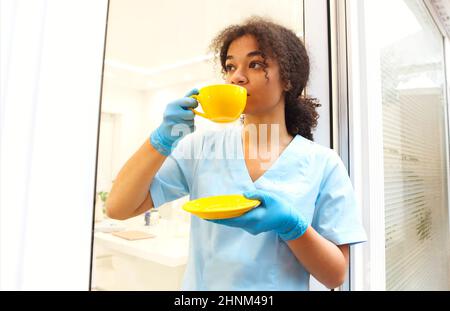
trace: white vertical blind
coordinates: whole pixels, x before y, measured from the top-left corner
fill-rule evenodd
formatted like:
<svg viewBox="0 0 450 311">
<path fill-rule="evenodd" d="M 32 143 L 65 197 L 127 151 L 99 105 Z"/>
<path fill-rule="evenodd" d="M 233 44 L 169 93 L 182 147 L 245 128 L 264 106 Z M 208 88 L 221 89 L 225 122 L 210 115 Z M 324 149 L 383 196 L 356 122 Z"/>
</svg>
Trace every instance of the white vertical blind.
<svg viewBox="0 0 450 311">
<path fill-rule="evenodd" d="M 449 290 L 448 257 L 448 209 L 446 176 L 445 99 L 445 82 L 443 38 L 428 12 L 422 1 L 416 0 L 377 1 L 376 8 L 367 0 L 367 9 L 375 14 L 379 12 L 384 25 L 379 30 L 382 38 L 380 51 L 383 121 L 385 211 L 386 248 L 386 290 Z M 392 10 L 396 14 L 383 14 Z"/>
</svg>

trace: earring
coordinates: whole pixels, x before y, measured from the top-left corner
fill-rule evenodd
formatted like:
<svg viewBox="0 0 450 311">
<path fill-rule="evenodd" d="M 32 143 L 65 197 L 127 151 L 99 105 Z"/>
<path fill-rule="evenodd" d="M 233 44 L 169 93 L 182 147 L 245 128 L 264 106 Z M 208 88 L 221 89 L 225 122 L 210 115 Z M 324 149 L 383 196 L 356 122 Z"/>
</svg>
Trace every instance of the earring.
<svg viewBox="0 0 450 311">
<path fill-rule="evenodd" d="M 291 90 L 292 88 L 292 86 L 291 81 L 288 81 L 287 85 L 286 85 L 284 90 L 286 91 L 286 92 Z"/>
</svg>

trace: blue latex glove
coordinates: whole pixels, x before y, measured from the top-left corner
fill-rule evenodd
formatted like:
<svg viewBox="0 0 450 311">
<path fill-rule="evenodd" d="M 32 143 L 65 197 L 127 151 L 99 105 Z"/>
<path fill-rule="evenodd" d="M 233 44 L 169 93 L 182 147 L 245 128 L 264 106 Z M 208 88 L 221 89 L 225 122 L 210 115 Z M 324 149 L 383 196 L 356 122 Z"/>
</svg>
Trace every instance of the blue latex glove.
<svg viewBox="0 0 450 311">
<path fill-rule="evenodd" d="M 218 224 L 241 228 L 254 235 L 264 232 L 275 230 L 284 241 L 297 239 L 304 234 L 309 225 L 305 218 L 301 215 L 299 211 L 288 205 L 289 204 L 279 197 L 273 194 L 259 190 L 254 191 L 246 191 L 243 195 L 249 199 L 256 199 L 262 202 L 260 205 L 241 216 L 233 218 L 216 220 L 208 220 Z"/>
<path fill-rule="evenodd" d="M 195 114 L 187 108 L 194 108 L 198 106 L 197 100 L 188 96 L 200 94 L 197 89 L 193 89 L 185 95 L 185 97 L 178 99 L 168 104 L 165 110 L 162 123 L 150 136 L 150 142 L 157 151 L 166 156 L 170 155 L 171 151 L 175 148 L 179 140 L 195 130 L 194 119 Z"/>
</svg>

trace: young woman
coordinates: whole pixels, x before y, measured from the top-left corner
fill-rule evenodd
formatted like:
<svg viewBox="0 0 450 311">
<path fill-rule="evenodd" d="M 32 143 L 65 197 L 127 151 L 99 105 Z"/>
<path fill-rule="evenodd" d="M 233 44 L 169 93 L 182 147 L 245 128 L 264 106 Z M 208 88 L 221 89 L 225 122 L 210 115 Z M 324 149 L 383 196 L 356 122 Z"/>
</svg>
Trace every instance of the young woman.
<svg viewBox="0 0 450 311">
<path fill-rule="evenodd" d="M 151 134 L 150 138 L 128 161 L 119 173 L 107 202 L 107 213 L 111 218 L 124 219 L 138 215 L 150 209 L 189 194 L 191 199 L 217 195 L 241 193 L 248 198 L 261 200 L 261 205 L 239 217 L 221 220 L 206 220 L 192 216 L 189 257 L 183 285 L 183 290 L 308 290 L 310 274 L 329 288 L 339 287 L 344 281 L 348 264 L 349 244 L 363 242 L 366 238 L 357 210 L 352 186 L 343 163 L 334 151 L 313 142 L 312 131 L 317 123 L 316 101 L 301 95 L 308 82 L 310 68 L 308 55 L 302 42 L 292 31 L 265 19 L 254 17 L 242 24 L 228 27 L 213 40 L 212 49 L 218 53 L 226 82 L 247 88 L 248 96 L 242 124 L 219 130 L 184 136 L 182 131 L 173 131 L 174 127 L 182 125 L 194 131 L 194 113 L 189 109 L 197 106 L 197 101 L 189 96 L 199 92 L 195 89 L 182 98 L 167 105 L 162 124 Z M 279 150 L 271 157 L 264 156 L 260 149 Z M 253 140 L 246 128 L 255 129 L 257 138 Z"/>
</svg>

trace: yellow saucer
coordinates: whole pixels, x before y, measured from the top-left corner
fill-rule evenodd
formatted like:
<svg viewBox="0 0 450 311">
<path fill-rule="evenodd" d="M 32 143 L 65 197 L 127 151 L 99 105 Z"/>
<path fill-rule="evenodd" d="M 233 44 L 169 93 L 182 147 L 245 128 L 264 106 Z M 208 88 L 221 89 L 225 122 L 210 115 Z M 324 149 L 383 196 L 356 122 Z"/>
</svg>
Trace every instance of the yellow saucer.
<svg viewBox="0 0 450 311">
<path fill-rule="evenodd" d="M 223 219 L 237 217 L 241 215 L 260 204 L 260 200 L 247 199 L 244 195 L 223 195 L 201 198 L 187 202 L 183 206 L 184 210 L 204 219 Z"/>
</svg>

